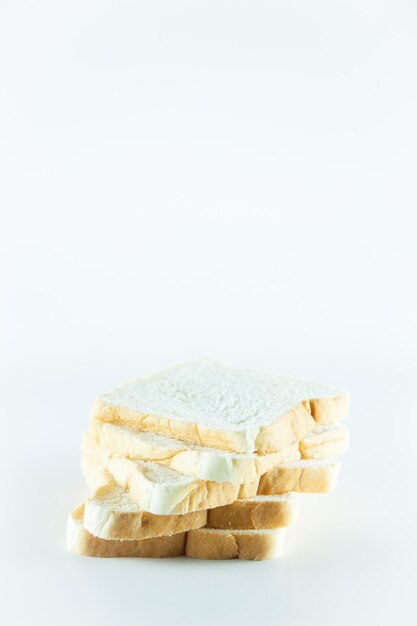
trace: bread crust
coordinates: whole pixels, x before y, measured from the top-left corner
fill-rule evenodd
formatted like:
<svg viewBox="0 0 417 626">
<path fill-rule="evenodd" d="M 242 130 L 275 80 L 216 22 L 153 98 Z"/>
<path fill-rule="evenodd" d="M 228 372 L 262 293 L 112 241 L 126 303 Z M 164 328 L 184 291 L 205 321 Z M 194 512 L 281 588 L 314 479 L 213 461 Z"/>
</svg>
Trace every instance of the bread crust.
<svg viewBox="0 0 417 626">
<path fill-rule="evenodd" d="M 349 441 L 348 436 L 346 439 L 342 439 L 325 442 L 315 445 L 310 445 L 306 447 L 302 447 L 300 442 L 300 448 L 301 458 L 305 460 L 314 460 L 325 459 L 343 454 L 348 449 Z"/>
<path fill-rule="evenodd" d="M 256 498 L 244 500 L 238 500 L 229 505 L 209 510 L 207 520 L 207 527 L 211 528 L 252 530 L 263 529 L 274 529 L 287 527 L 294 524 L 298 520 L 299 506 L 299 498 L 295 497 L 295 493 L 290 495 L 281 497 L 277 496 L 273 496 L 265 498 Z"/>
<path fill-rule="evenodd" d="M 349 398 L 348 394 L 344 394 L 344 395 L 311 399 L 306 402 L 309 411 L 318 425 L 330 425 L 343 419 L 348 415 L 349 407 Z"/>
<path fill-rule="evenodd" d="M 282 464 L 270 470 L 260 478 L 258 494 L 263 495 L 269 495 L 285 493 L 289 491 L 294 491 L 304 493 L 325 493 L 333 491 L 336 486 L 340 469 L 340 462 L 333 459 L 326 459 L 321 463 L 308 460 Z"/>
<path fill-rule="evenodd" d="M 255 560 L 264 560 L 273 558 L 279 555 L 283 540 L 284 528 L 274 532 L 244 531 L 218 531 L 204 528 L 187 532 L 185 551 L 187 557 L 210 560 L 227 560 L 232 559 Z"/>
<path fill-rule="evenodd" d="M 85 502 L 84 515 L 84 528 L 94 536 L 104 539 L 131 540 L 140 540 L 149 538 L 176 534 L 205 526 L 207 522 L 207 511 L 205 510 L 188 513 L 181 515 L 157 515 L 144 511 L 127 511 L 112 509 L 106 503 L 105 497 L 107 489 L 97 493 L 95 498 L 89 499 Z"/>
<path fill-rule="evenodd" d="M 302 459 L 322 459 L 336 456 L 343 453 L 348 449 L 349 443 L 349 431 L 344 425 L 336 424 L 331 427 L 318 427 L 309 433 L 302 437 L 299 443 L 299 449 Z"/>
</svg>

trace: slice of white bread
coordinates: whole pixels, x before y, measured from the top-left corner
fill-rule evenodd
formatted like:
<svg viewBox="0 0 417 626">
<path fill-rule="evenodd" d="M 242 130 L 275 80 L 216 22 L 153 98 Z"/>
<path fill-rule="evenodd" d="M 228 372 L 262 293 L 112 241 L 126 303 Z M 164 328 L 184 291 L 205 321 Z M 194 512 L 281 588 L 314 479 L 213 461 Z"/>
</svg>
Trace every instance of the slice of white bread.
<svg viewBox="0 0 417 626">
<path fill-rule="evenodd" d="M 299 443 L 299 450 L 303 459 L 321 459 L 335 456 L 347 451 L 349 444 L 349 431 L 344 425 L 338 424 L 332 425 L 318 425 L 311 431 L 302 437 Z"/>
<path fill-rule="evenodd" d="M 90 424 L 87 440 L 96 445 L 118 455 L 141 460 L 154 461 L 168 466 L 182 473 L 208 480 L 238 484 L 251 482 L 274 466 L 280 463 L 300 459 L 321 459 L 335 456 L 346 451 L 349 444 L 349 431 L 343 424 L 337 424 L 324 426 L 316 425 L 314 429 L 302 437 L 300 441 L 281 451 L 267 454 L 247 453 L 229 453 L 225 451 L 182 442 L 172 438 L 126 426 L 101 422 L 93 419 Z"/>
<path fill-rule="evenodd" d="M 245 485 L 245 491 L 242 493 L 239 485 L 209 481 L 203 481 L 197 478 L 183 474 L 163 465 L 151 462 L 135 460 L 116 455 L 109 455 L 99 447 L 87 446 L 84 439 L 82 454 L 82 471 L 93 496 L 98 489 L 114 482 L 129 491 L 130 497 L 142 510 L 159 515 L 181 515 L 192 512 L 216 507 L 231 503 L 244 493 L 245 496 L 255 495 L 258 481 Z"/>
<path fill-rule="evenodd" d="M 151 462 L 133 460 L 116 455 L 111 455 L 99 446 L 93 446 L 86 436 L 83 440 L 82 463 L 82 471 L 93 496 L 101 488 L 117 484 L 129 491 L 131 500 L 138 504 L 142 510 L 159 515 L 181 515 L 195 511 L 214 508 L 230 504 L 239 498 L 248 498 L 257 495 L 274 495 L 291 491 L 307 493 L 325 493 L 333 490 L 336 486 L 341 463 L 333 458 L 314 460 L 299 460 L 281 463 L 253 481 L 239 486 L 228 483 L 218 483 L 211 481 L 203 481 L 180 473 L 165 466 Z"/>
<path fill-rule="evenodd" d="M 194 558 L 214 560 L 236 559 L 253 560 L 261 560 L 270 559 L 279 556 L 284 539 L 285 529 L 269 530 L 223 530 L 207 528 L 187 532 L 185 551 L 186 556 Z"/>
<path fill-rule="evenodd" d="M 84 556 L 101 557 L 128 557 L 155 558 L 176 557 L 185 554 L 190 557 L 202 559 L 235 559 L 260 560 L 269 559 L 279 555 L 284 537 L 284 529 L 274 530 L 234 530 L 202 529 L 166 536 L 145 539 L 136 541 L 128 540 L 123 541 L 101 539 L 90 534 L 83 526 L 83 517 L 84 505 L 80 505 L 70 515 L 67 526 L 67 546 L 70 551 Z"/>
<path fill-rule="evenodd" d="M 84 507 L 84 527 L 90 534 L 103 539 L 132 540 L 140 540 L 152 537 L 169 535 L 207 526 L 212 528 L 229 529 L 268 529 L 286 527 L 296 523 L 299 507 L 299 499 L 295 493 L 267 496 L 254 496 L 250 498 L 237 500 L 232 504 L 217 508 L 180 515 L 156 515 L 143 511 L 131 501 L 128 492 L 116 486 L 100 489 L 94 497 L 86 500 Z"/>
<path fill-rule="evenodd" d="M 134 540 L 140 540 L 154 537 L 170 535 L 205 526 L 207 522 L 207 511 L 205 510 L 188 513 L 184 515 L 157 515 L 144 511 L 136 504 L 132 502 L 127 491 L 117 486 L 99 489 L 93 498 L 86 499 L 84 510 L 84 527 L 90 534 L 103 539 Z"/>
<path fill-rule="evenodd" d="M 131 557 L 154 558 L 176 557 L 184 554 L 186 533 L 179 533 L 169 536 L 156 537 L 135 541 L 130 541 L 108 540 L 96 537 L 89 533 L 83 526 L 83 521 L 84 505 L 79 505 L 71 514 L 68 519 L 67 526 L 67 545 L 69 550 L 79 555 L 97 557 Z"/>
<path fill-rule="evenodd" d="M 301 457 L 297 442 L 282 451 L 263 455 L 252 453 L 236 453 L 182 442 L 173 438 L 151 432 L 140 431 L 131 427 L 92 420 L 89 429 L 86 440 L 91 445 L 100 447 L 118 455 L 130 458 L 161 463 L 182 473 L 205 480 L 219 482 L 228 482 L 236 485 L 251 482 L 274 466 L 284 461 L 295 460 Z"/>
<path fill-rule="evenodd" d="M 289 493 L 277 495 L 259 495 L 244 499 L 239 499 L 229 505 L 208 510 L 207 527 L 211 528 L 251 530 L 260 529 L 274 529 L 287 527 L 293 525 L 297 521 L 299 512 L 299 499 L 298 494 L 289 491 Z"/>
<path fill-rule="evenodd" d="M 348 395 L 343 391 L 295 379 L 228 367 L 208 358 L 195 362 L 185 363 L 132 381 L 98 397 L 93 408 L 92 417 L 101 421 L 121 423 L 205 446 L 243 453 L 258 451 L 265 453 L 274 452 L 288 447 L 314 428 L 316 423 L 327 424 L 346 417 L 348 407 Z"/>
<path fill-rule="evenodd" d="M 324 493 L 333 491 L 336 486 L 340 469 L 340 462 L 333 458 L 313 460 L 302 460 L 280 464 L 266 473 L 260 478 L 258 490 L 258 494 L 263 495 L 268 495 L 284 493 L 291 491 L 306 493 Z"/>
</svg>

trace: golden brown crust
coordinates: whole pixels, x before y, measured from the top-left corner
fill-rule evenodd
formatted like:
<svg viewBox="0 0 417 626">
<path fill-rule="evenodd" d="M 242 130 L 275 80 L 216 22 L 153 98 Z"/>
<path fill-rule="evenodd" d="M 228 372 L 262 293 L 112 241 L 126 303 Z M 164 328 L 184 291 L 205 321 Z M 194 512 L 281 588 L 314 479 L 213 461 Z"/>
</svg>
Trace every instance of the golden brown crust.
<svg viewBox="0 0 417 626">
<path fill-rule="evenodd" d="M 231 504 L 213 509 L 208 511 L 207 527 L 211 528 L 252 530 L 259 529 L 271 529 L 287 527 L 295 523 L 298 516 L 299 504 L 298 498 L 289 497 L 275 500 L 273 496 L 268 499 L 238 500 Z"/>
<path fill-rule="evenodd" d="M 202 529 L 194 530 L 169 536 L 151 538 L 138 541 L 127 540 L 123 541 L 102 539 L 93 536 L 84 529 L 82 524 L 84 504 L 73 511 L 68 521 L 67 537 L 68 547 L 71 551 L 84 556 L 111 558 L 118 557 L 161 558 L 182 556 L 185 552 L 188 557 L 203 559 L 231 559 L 262 560 L 272 558 L 277 555 L 283 539 L 282 529 L 275 532 L 250 531 L 241 535 L 238 531 L 229 531 Z"/>
<path fill-rule="evenodd" d="M 332 491 L 336 486 L 340 468 L 340 463 L 334 460 L 326 463 L 309 465 L 309 461 L 295 463 L 282 464 L 270 470 L 261 477 L 258 490 L 258 494 L 265 495 L 269 495 L 285 493 L 289 491 L 293 491 L 305 493 L 324 493 Z"/>
<path fill-rule="evenodd" d="M 137 514 L 122 513 L 112 516 L 111 525 L 107 528 L 106 539 L 132 540 L 139 540 L 149 538 L 175 534 L 202 527 L 206 525 L 207 511 L 203 510 L 182 515 L 166 515 L 162 516 L 144 512 Z"/>
<path fill-rule="evenodd" d="M 100 521 L 100 528 L 97 528 L 97 524 L 94 516 L 96 503 L 87 500 L 84 517 L 84 527 L 95 535 L 103 539 L 132 540 L 138 540 L 180 533 L 205 526 L 207 522 L 207 510 L 193 512 L 182 515 L 157 515 L 143 511 L 128 512 L 124 511 L 109 511 L 104 521 Z M 92 511 L 92 528 L 89 523 L 89 515 Z M 100 498 L 100 490 L 95 496 Z"/>
<path fill-rule="evenodd" d="M 346 395 L 332 397 L 320 398 L 307 401 L 310 407 L 310 411 L 316 422 L 318 424 L 324 425 L 333 424 L 343 419 L 348 415 L 349 407 L 349 397 L 346 393 Z"/>
<path fill-rule="evenodd" d="M 246 534 L 240 534 L 235 531 L 210 531 L 210 529 L 199 529 L 188 532 L 186 540 L 185 553 L 188 557 L 211 560 L 241 559 L 248 560 L 263 560 L 272 558 L 278 555 L 283 536 L 282 537 L 283 529 L 273 532 L 269 532 L 250 531 Z"/>
<path fill-rule="evenodd" d="M 122 406 L 114 407 L 102 402 L 99 397 L 94 403 L 91 417 L 100 421 L 123 424 L 137 428 L 141 430 L 146 430 L 179 439 L 183 441 L 210 447 L 239 452 L 248 452 L 245 431 L 218 430 L 194 423 L 180 421 L 143 413 Z"/>
<path fill-rule="evenodd" d="M 348 439 L 339 439 L 305 447 L 300 447 L 301 457 L 306 460 L 310 459 L 313 460 L 324 459 L 340 455 L 346 451 L 348 447 Z"/>
<path fill-rule="evenodd" d="M 303 403 L 300 403 L 272 424 L 265 427 L 261 427 L 256 439 L 255 446 L 257 451 L 264 454 L 273 452 L 277 449 L 283 449 L 287 448 L 300 439 L 304 435 L 312 430 L 316 426 L 316 422 Z"/>
</svg>

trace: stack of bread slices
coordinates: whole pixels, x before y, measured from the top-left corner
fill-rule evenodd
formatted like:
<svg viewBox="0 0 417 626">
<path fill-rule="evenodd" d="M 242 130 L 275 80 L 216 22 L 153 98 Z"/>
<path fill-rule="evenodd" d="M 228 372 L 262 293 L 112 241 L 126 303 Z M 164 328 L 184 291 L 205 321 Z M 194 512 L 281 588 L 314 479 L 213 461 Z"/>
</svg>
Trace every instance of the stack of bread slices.
<svg viewBox="0 0 417 626">
<path fill-rule="evenodd" d="M 348 430 L 339 422 L 347 415 L 348 397 L 345 392 L 296 379 L 227 367 L 216 361 L 204 359 L 179 365 L 132 381 L 98 397 L 94 406 L 89 429 L 82 439 L 82 468 L 90 493 L 86 501 L 72 512 L 68 520 L 67 537 L 69 549 L 83 555 L 109 557 L 170 557 L 183 555 L 206 559 L 266 559 L 278 555 L 286 528 L 297 520 L 300 493 L 322 493 L 332 491 L 336 485 L 340 463 L 335 457 L 348 447 Z"/>
</svg>

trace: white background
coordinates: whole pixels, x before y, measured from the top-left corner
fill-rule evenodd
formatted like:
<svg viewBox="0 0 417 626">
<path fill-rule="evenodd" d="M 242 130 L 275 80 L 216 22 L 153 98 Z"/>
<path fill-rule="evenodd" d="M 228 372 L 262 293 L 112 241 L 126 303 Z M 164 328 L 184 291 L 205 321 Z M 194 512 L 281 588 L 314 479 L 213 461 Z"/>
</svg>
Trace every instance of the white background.
<svg viewBox="0 0 417 626">
<path fill-rule="evenodd" d="M 1 446 L 2 479 L 0 615 L 4 624 L 288 624 L 331 625 L 411 623 L 416 610 L 416 402 L 416 269 L 417 7 L 413 1 L 223 1 L 2 1 L 0 5 L 0 173 L 2 305 L 0 309 L 2 357 Z M 283 559 L 265 563 L 87 559 L 65 552 L 65 517 L 86 493 L 79 469 L 79 444 L 95 394 L 134 376 L 201 355 L 211 355 L 237 365 L 293 375 L 347 388 L 351 392 L 351 450 L 344 458 L 338 490 L 333 496 L 304 497 L 299 525 L 289 531 Z"/>
</svg>

